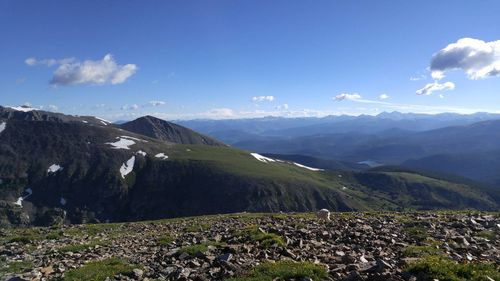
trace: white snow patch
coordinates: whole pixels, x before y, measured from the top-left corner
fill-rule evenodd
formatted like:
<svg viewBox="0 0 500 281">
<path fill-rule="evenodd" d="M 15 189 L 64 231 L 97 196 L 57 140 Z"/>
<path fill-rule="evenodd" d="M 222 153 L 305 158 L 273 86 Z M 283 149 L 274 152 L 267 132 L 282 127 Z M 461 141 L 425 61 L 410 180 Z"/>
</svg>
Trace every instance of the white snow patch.
<svg viewBox="0 0 500 281">
<path fill-rule="evenodd" d="M 50 173 L 54 173 L 63 169 L 60 165 L 56 164 L 52 164 L 48 169 L 47 172 Z"/>
<path fill-rule="evenodd" d="M 99 120 L 100 120 L 103 125 L 107 125 L 111 123 L 110 121 L 104 119 L 99 117 L 94 117 Z"/>
<path fill-rule="evenodd" d="M 26 196 L 22 196 L 18 198 L 16 202 L 14 202 L 14 204 L 19 206 L 22 207 L 22 203 L 24 199 L 25 199 L 31 195 L 32 195 L 33 192 L 31 188 L 28 188 L 24 191 L 28 194 Z"/>
<path fill-rule="evenodd" d="M 87 124 L 88 122 L 89 121 L 83 120 L 82 121 L 82 122 Z"/>
<path fill-rule="evenodd" d="M 133 137 L 129 136 L 119 136 L 122 138 L 134 140 L 142 142 L 148 142 L 148 141 Z"/>
<path fill-rule="evenodd" d="M 25 106 L 20 106 L 18 107 L 9 107 L 12 109 L 18 111 L 27 112 L 32 111 L 37 109 L 31 107 Z"/>
<path fill-rule="evenodd" d="M 120 169 L 120 171 L 122 178 L 123 178 L 131 172 L 132 172 L 134 166 L 135 160 L 135 156 L 133 156 L 125 163 L 123 163 Z"/>
<path fill-rule="evenodd" d="M 132 140 L 126 139 L 118 137 L 118 141 L 117 141 L 113 143 L 105 143 L 111 145 L 115 149 L 124 149 L 128 150 L 130 149 L 129 146 L 133 145 L 136 143 Z"/>
<path fill-rule="evenodd" d="M 348 187 L 344 186 L 343 185 L 342 190 L 346 190 L 347 188 Z"/>
<path fill-rule="evenodd" d="M 14 201 L 14 204 L 19 206 L 22 207 L 22 205 L 23 197 L 19 197 L 15 203 Z"/>
<path fill-rule="evenodd" d="M 64 206 L 64 204 L 65 206 L 67 202 L 65 198 L 61 197 L 60 198 L 60 204 Z"/>
<path fill-rule="evenodd" d="M 135 153 L 141 155 L 145 157 L 147 154 L 147 153 L 141 150 L 140 150 Z"/>
<path fill-rule="evenodd" d="M 1 124 L 0 122 L 0 133 L 5 130 L 6 126 L 6 122 L 2 122 Z"/>
<path fill-rule="evenodd" d="M 168 156 L 163 153 L 159 153 L 154 156 L 157 158 L 162 158 L 160 159 L 164 160 L 168 159 Z"/>
<path fill-rule="evenodd" d="M 266 163 L 270 162 L 274 162 L 277 160 L 263 156 L 257 153 L 251 153 L 251 155 L 259 161 Z"/>
<path fill-rule="evenodd" d="M 307 169 L 313 171 L 325 171 L 322 169 L 310 167 L 294 162 L 293 163 L 293 164 L 299 167 Z"/>
</svg>

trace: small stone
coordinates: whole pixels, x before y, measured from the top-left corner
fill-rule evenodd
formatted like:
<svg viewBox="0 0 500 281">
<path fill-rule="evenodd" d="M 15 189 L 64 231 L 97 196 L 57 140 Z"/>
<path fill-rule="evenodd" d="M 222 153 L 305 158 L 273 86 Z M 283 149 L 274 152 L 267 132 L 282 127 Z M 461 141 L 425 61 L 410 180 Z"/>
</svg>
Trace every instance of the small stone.
<svg viewBox="0 0 500 281">
<path fill-rule="evenodd" d="M 143 274 L 144 274 L 143 270 L 136 268 L 134 269 L 133 270 L 134 276 L 138 278 L 142 278 Z"/>
</svg>

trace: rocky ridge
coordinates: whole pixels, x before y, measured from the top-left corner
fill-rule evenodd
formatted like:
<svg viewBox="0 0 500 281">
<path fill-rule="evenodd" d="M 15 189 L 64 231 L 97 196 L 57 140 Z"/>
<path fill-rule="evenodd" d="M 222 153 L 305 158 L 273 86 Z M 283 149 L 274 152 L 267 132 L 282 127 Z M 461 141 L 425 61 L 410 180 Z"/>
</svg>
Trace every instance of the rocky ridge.
<svg viewBox="0 0 500 281">
<path fill-rule="evenodd" d="M 498 213 L 334 213 L 330 222 L 320 221 L 312 213 L 278 214 L 244 214 L 222 215 L 119 224 L 78 225 L 43 228 L 1 230 L 0 261 L 0 274 L 4 275 L 6 280 L 76 280 L 69 277 L 84 273 L 78 270 L 89 267 L 91 261 L 106 261 L 112 258 L 125 262 L 129 269 L 109 276 L 106 280 L 224 280 L 239 276 L 243 276 L 258 265 L 286 260 L 316 264 L 325 268 L 328 276 L 320 280 L 425 280 L 429 277 L 409 272 L 408 266 L 431 255 L 440 255 L 460 263 L 492 263 L 498 272 L 500 264 L 500 217 Z M 25 264 L 15 273 L 8 269 L 17 263 Z M 492 275 L 480 280 L 499 280 Z M 314 280 L 304 276 L 300 280 Z"/>
</svg>

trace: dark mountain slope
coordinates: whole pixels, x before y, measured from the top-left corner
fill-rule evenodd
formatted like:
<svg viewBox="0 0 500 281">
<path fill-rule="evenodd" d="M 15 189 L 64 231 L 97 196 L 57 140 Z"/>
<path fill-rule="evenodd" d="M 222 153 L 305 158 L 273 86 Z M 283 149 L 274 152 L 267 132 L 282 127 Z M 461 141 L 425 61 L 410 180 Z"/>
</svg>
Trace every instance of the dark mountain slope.
<svg viewBox="0 0 500 281">
<path fill-rule="evenodd" d="M 126 130 L 161 140 L 182 144 L 200 144 L 216 146 L 226 146 L 223 143 L 211 138 L 198 133 L 192 130 L 167 121 L 150 116 L 145 116 L 129 122 L 119 125 L 122 128 Z"/>
<path fill-rule="evenodd" d="M 421 209 L 434 208 L 471 208 L 498 210 L 498 203 L 484 191 L 471 185 L 457 184 L 444 181 L 431 181 L 425 177 L 416 177 L 408 173 L 399 173 L 379 175 L 393 180 L 381 181 L 398 184 L 393 186 L 379 185 L 380 181 L 366 181 L 351 173 L 313 171 L 285 161 L 279 161 L 244 151 L 222 146 L 194 145 L 175 144 L 132 133 L 110 125 L 86 123 L 76 117 L 69 122 L 61 118 L 55 121 L 27 121 L 23 119 L 2 117 L 0 123 L 0 224 L 50 224 L 64 219 L 74 223 L 94 221 L 123 221 L 243 211 L 307 211 L 325 208 L 344 211 L 355 210 L 391 210 L 403 208 Z M 426 190 L 425 205 L 417 196 L 418 192 L 411 193 L 410 198 L 405 194 L 408 188 Z M 399 188 L 399 182 L 404 182 L 405 188 Z"/>
</svg>

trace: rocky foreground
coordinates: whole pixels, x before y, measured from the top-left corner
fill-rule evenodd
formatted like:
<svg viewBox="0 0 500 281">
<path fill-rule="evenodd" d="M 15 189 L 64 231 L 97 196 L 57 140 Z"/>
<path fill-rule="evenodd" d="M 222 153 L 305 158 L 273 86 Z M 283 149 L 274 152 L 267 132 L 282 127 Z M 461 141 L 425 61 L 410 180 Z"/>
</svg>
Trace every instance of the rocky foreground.
<svg viewBox="0 0 500 281">
<path fill-rule="evenodd" d="M 61 226 L 48 228 L 0 229 L 0 275 L 5 280 L 228 280 L 346 280 L 455 280 L 499 280 L 500 252 L 500 213 L 334 213 L 329 222 L 321 221 L 312 214 L 241 214 L 199 217 L 134 223 Z M 447 279 L 438 274 L 464 276 L 464 279 Z M 471 271 L 470 277 L 456 271 Z M 282 262 L 289 259 L 298 263 Z"/>
</svg>

